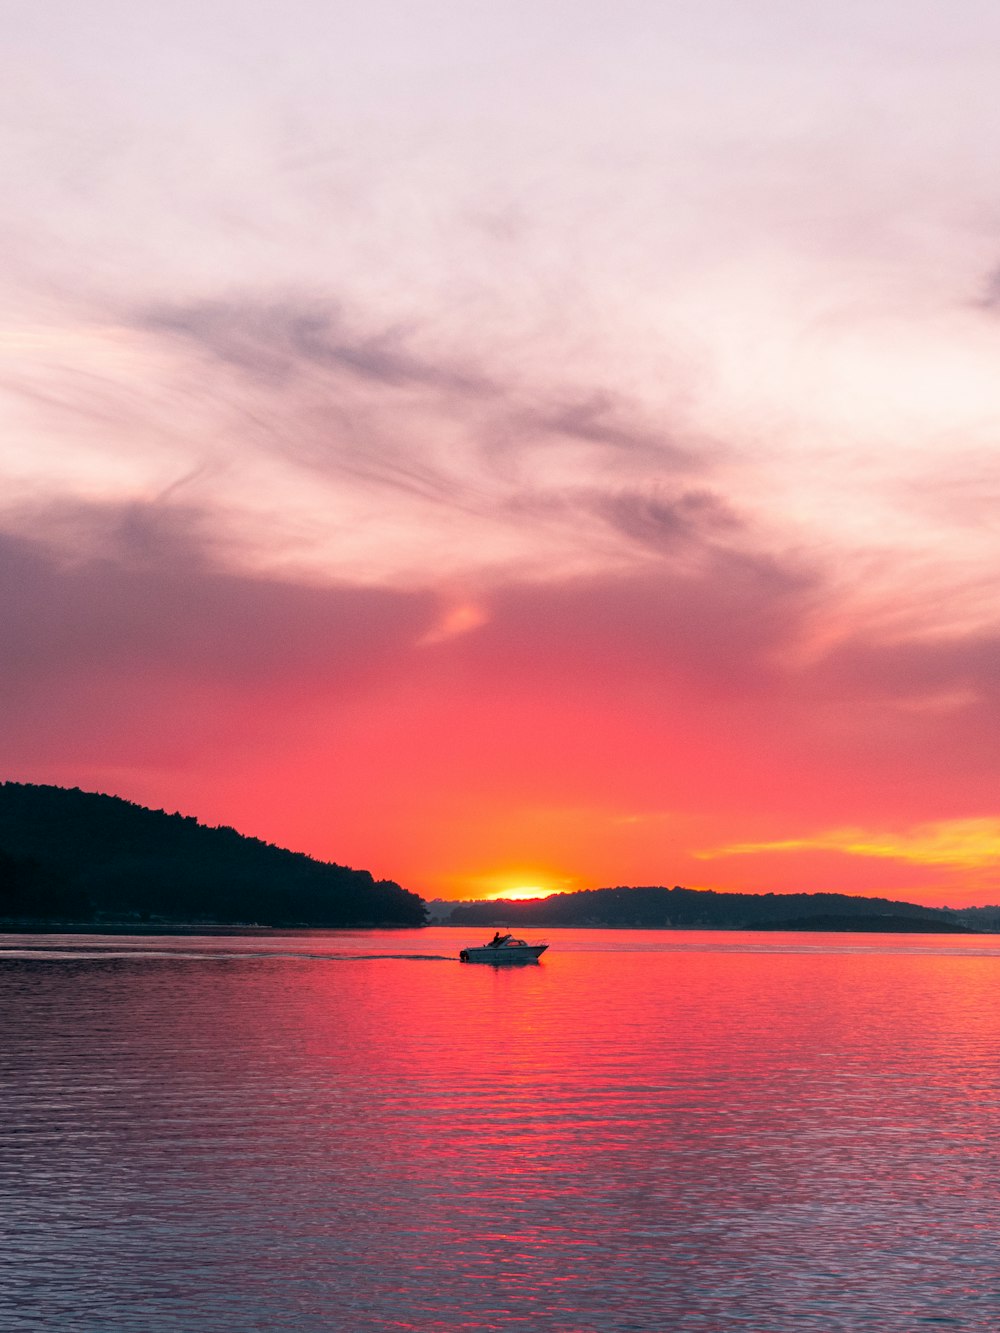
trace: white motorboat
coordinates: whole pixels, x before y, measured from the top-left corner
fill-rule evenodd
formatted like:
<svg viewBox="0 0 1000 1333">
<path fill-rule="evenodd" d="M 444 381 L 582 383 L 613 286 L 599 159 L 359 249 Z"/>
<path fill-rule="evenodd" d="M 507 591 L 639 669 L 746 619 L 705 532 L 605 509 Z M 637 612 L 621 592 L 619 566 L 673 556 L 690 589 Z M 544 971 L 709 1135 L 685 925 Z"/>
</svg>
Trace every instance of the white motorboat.
<svg viewBox="0 0 1000 1333">
<path fill-rule="evenodd" d="M 461 962 L 482 962 L 498 964 L 535 962 L 548 947 L 547 943 L 530 944 L 523 940 L 514 938 L 511 934 L 497 932 L 494 937 L 488 944 L 464 949 L 460 951 L 459 958 Z"/>
</svg>

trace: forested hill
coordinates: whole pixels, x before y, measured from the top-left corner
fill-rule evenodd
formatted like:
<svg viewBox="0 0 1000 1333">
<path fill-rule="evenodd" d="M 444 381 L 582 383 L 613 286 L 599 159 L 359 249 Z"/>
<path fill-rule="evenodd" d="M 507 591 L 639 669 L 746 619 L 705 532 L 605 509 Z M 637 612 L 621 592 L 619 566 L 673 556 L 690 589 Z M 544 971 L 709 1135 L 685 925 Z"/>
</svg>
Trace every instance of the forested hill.
<svg viewBox="0 0 1000 1333">
<path fill-rule="evenodd" d="M 739 929 L 788 923 L 789 919 L 803 919 L 822 915 L 843 918 L 901 916 L 913 921 L 954 922 L 954 913 L 881 898 L 869 898 L 829 893 L 762 894 L 732 893 L 656 886 L 604 888 L 557 894 L 542 899 L 459 903 L 448 918 L 453 923 L 531 928 L 549 925 L 581 926 Z"/>
<path fill-rule="evenodd" d="M 6 782 L 0 785 L 0 918 L 8 920 L 43 919 L 72 922 L 131 921 L 241 923 L 327 926 L 424 924 L 423 900 L 391 881 L 375 881 L 369 872 L 322 862 L 240 834 L 228 827 L 209 828 L 192 817 L 152 810 L 118 798 L 71 789 Z"/>
</svg>

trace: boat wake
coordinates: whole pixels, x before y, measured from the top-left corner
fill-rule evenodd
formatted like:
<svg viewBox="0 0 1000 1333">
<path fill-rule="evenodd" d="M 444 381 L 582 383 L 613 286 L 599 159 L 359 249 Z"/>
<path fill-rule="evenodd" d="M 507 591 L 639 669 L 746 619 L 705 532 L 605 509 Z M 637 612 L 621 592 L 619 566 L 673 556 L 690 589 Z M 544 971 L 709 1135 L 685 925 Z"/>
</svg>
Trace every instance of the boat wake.
<svg viewBox="0 0 1000 1333">
<path fill-rule="evenodd" d="M 233 951 L 213 950 L 172 950 L 137 948 L 123 948 L 119 945 L 106 948 L 91 946 L 77 948 L 62 945 L 41 947 L 0 946 L 0 960 L 44 960 L 57 961 L 120 960 L 222 961 L 289 960 L 350 962 L 388 960 L 395 961 L 457 961 L 454 955 L 369 953 L 354 953 L 323 951 L 256 950 Z"/>
</svg>

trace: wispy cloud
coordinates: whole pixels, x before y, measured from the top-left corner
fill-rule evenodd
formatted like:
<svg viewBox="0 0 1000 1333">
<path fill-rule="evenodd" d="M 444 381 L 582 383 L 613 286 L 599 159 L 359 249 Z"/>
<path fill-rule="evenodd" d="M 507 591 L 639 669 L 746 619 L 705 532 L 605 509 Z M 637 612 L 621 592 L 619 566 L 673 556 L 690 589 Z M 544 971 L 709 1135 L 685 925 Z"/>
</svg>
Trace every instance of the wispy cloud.
<svg viewBox="0 0 1000 1333">
<path fill-rule="evenodd" d="M 823 851 L 832 851 L 855 857 L 885 859 L 929 866 L 943 866 L 973 869 L 995 867 L 1000 861 L 1000 818 L 974 818 L 927 823 L 902 832 L 880 832 L 858 828 L 836 829 L 807 837 L 770 841 L 738 843 L 695 853 L 699 860 L 712 860 L 736 856 Z"/>
<path fill-rule="evenodd" d="M 593 509 L 616 531 L 648 549 L 663 552 L 676 550 L 679 545 L 695 540 L 704 541 L 735 536 L 747 526 L 727 501 L 707 490 L 681 490 L 672 496 L 661 486 L 648 491 L 610 491 L 594 496 Z"/>
<path fill-rule="evenodd" d="M 1000 265 L 991 269 L 982 280 L 979 291 L 972 304 L 977 308 L 991 312 L 1000 309 Z"/>
<path fill-rule="evenodd" d="M 492 397 L 498 387 L 469 367 L 423 358 L 410 348 L 416 330 L 393 325 L 365 335 L 353 331 L 340 308 L 334 303 L 317 299 L 265 301 L 248 297 L 240 300 L 214 300 L 185 305 L 160 305 L 137 311 L 132 318 L 136 326 L 154 333 L 172 335 L 195 344 L 220 361 L 238 368 L 255 379 L 279 381 L 311 368 L 349 375 L 382 387 L 401 389 L 415 386 L 468 396 Z"/>
<path fill-rule="evenodd" d="M 638 419 L 634 408 L 622 396 L 603 390 L 580 398 L 542 402 L 529 409 L 512 405 L 509 426 L 511 434 L 521 438 L 550 435 L 607 447 L 620 453 L 633 453 L 680 470 L 696 470 L 702 465 L 704 449 L 680 438 L 672 425 L 664 421 L 658 429 Z"/>
</svg>

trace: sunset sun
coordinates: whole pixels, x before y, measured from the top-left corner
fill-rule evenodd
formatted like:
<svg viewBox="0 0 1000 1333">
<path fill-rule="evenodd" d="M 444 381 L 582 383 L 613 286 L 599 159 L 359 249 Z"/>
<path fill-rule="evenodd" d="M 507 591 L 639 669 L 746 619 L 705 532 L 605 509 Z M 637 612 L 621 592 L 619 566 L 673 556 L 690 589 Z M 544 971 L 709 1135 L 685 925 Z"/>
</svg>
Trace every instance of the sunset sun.
<svg viewBox="0 0 1000 1333">
<path fill-rule="evenodd" d="M 519 886 L 493 895 L 496 901 L 516 901 L 547 898 L 558 890 L 535 886 Z"/>
</svg>

